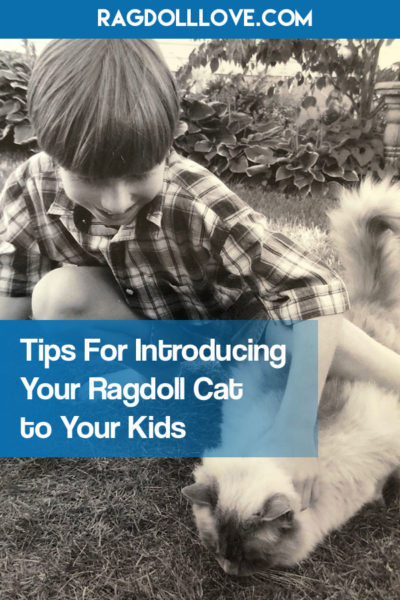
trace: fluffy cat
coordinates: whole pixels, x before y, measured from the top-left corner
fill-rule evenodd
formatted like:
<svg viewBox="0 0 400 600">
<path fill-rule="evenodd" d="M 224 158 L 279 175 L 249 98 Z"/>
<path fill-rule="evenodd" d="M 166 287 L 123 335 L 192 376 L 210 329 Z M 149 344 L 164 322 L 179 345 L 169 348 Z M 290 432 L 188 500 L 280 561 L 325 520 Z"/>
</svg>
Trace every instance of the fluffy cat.
<svg viewBox="0 0 400 600">
<path fill-rule="evenodd" d="M 319 410 L 319 441 L 320 493 L 317 501 L 305 511 L 300 511 L 300 499 L 280 458 L 218 458 L 218 448 L 212 456 L 206 456 L 195 470 L 195 483 L 183 489 L 183 494 L 192 502 L 194 515 L 201 540 L 215 555 L 220 565 L 228 574 L 245 575 L 271 567 L 293 565 L 306 558 L 331 530 L 337 529 L 365 505 L 378 497 L 386 480 L 398 471 L 400 463 L 400 405 L 396 394 L 368 382 L 330 379 L 325 387 Z M 395 350 L 400 351 L 400 187 L 387 182 L 375 183 L 368 179 L 357 190 L 343 192 L 340 207 L 331 213 L 332 236 L 345 268 L 345 277 L 352 301 L 351 320 L 376 339 Z M 231 434 L 235 426 L 243 438 L 241 442 L 247 449 L 265 433 L 279 403 L 277 394 L 262 394 L 263 384 L 261 369 L 256 367 L 247 368 L 242 378 L 259 378 L 260 397 L 247 403 L 244 411 L 241 403 L 224 403 L 225 417 Z M 255 417 L 251 407 L 252 402 L 265 404 L 265 420 Z M 227 443 L 222 432 L 222 444 Z"/>
</svg>

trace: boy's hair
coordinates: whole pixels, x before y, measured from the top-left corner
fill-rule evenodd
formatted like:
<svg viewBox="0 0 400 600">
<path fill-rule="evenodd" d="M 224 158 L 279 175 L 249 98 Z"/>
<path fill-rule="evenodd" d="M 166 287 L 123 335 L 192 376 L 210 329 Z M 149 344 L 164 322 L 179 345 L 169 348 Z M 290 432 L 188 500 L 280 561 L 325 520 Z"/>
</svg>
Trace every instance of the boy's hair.
<svg viewBox="0 0 400 600">
<path fill-rule="evenodd" d="M 124 39 L 78 39 L 74 40 L 53 40 L 39 57 L 33 70 L 28 89 L 28 107 L 39 145 L 63 168 L 91 179 L 100 179 L 140 175 L 162 162 L 172 144 L 179 116 L 179 100 L 173 76 L 166 65 L 156 43 L 150 40 Z"/>
</svg>

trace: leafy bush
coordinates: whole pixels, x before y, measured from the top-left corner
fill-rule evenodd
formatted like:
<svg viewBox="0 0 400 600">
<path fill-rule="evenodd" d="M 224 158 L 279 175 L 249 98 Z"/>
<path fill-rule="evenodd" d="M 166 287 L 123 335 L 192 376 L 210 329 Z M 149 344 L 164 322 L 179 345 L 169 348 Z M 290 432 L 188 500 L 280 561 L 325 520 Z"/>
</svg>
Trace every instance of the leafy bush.
<svg viewBox="0 0 400 600">
<path fill-rule="evenodd" d="M 274 160 L 276 152 L 287 146 L 283 133 L 283 126 L 276 121 L 265 119 L 263 120 L 245 112 L 231 110 L 229 105 L 223 102 L 216 101 L 208 102 L 204 96 L 189 94 L 183 97 L 181 105 L 182 109 L 181 117 L 186 129 L 175 141 L 176 148 L 184 154 L 204 165 L 218 175 L 223 175 L 228 178 L 234 175 L 260 175 L 269 176 L 269 162 Z M 264 149 L 259 150 L 262 143 Z"/>
<path fill-rule="evenodd" d="M 224 107 L 233 105 L 232 120 L 228 122 L 228 130 L 238 117 L 237 112 L 245 112 L 249 120 L 227 149 L 216 144 L 205 119 L 201 117 L 193 120 L 185 105 L 182 116 L 192 136 L 195 132 L 198 137 L 179 138 L 176 143 L 180 149 L 224 177 L 230 178 L 234 175 L 244 180 L 251 178 L 261 184 L 277 185 L 281 191 L 317 195 L 326 194 L 338 185 L 357 181 L 368 172 L 380 176 L 384 165 L 382 134 L 383 119 L 382 100 L 377 102 L 374 93 L 375 82 L 379 76 L 378 57 L 385 40 L 215 40 L 205 41 L 192 52 L 187 63 L 178 73 L 181 83 L 190 86 L 191 69 L 208 65 L 213 73 L 217 73 L 221 61 L 230 61 L 243 68 L 243 74 L 236 76 L 224 87 L 217 78 L 206 91 L 216 103 L 221 100 Z M 267 83 L 267 67 L 286 62 L 291 58 L 298 62 L 300 70 L 283 85 L 282 81 Z M 300 108 L 317 108 L 317 91 L 328 87 L 330 91 L 325 110 L 318 109 L 317 116 L 300 124 L 297 118 Z M 243 89 L 249 80 L 243 75 L 252 63 L 265 65 L 264 76 L 247 92 Z M 283 88 L 293 97 L 293 86 L 297 86 L 295 96 L 303 89 L 297 106 L 282 106 L 279 101 Z M 207 119 L 212 117 L 214 129 L 219 115 L 209 113 Z M 192 103 L 193 98 L 186 96 L 186 102 Z M 221 160 L 221 150 L 227 160 Z M 198 99 L 207 104 L 206 98 Z"/>
<path fill-rule="evenodd" d="M 214 39 L 205 41 L 193 50 L 186 64 L 177 72 L 181 82 L 189 82 L 193 68 L 208 65 L 213 73 L 217 72 L 220 64 L 227 61 L 240 65 L 245 73 L 253 64 L 264 65 L 266 74 L 269 67 L 281 63 L 285 64 L 292 58 L 298 63 L 299 69 L 296 78 L 299 85 L 313 76 L 319 89 L 328 86 L 332 86 L 347 98 L 351 105 L 352 116 L 357 117 L 363 122 L 375 115 L 375 97 L 374 90 L 379 70 L 378 63 L 381 49 L 384 44 L 389 45 L 393 40 L 355 39 L 306 39 L 302 40 L 285 39 L 236 40 Z"/>
<path fill-rule="evenodd" d="M 275 180 L 282 191 L 289 192 L 294 190 L 315 195 L 324 195 L 330 191 L 334 191 L 338 184 L 345 184 L 357 181 L 369 171 L 379 176 L 384 165 L 383 144 L 381 136 L 372 129 L 372 122 L 362 124 L 360 120 L 345 116 L 331 123 L 326 123 L 321 119 L 313 119 L 306 121 L 298 131 L 294 130 L 287 132 L 288 137 L 291 141 L 291 150 L 277 162 L 279 166 L 275 174 Z"/>
<path fill-rule="evenodd" d="M 380 70 L 377 75 L 377 82 L 392 81 L 400 81 L 400 61 L 399 61 L 392 64 L 391 67 Z"/>
<path fill-rule="evenodd" d="M 11 140 L 14 144 L 21 145 L 31 144 L 35 139 L 33 133 L 27 114 L 27 104 L 26 95 L 27 87 L 31 71 L 31 65 L 29 60 L 24 60 L 23 56 L 18 57 L 8 53 L 2 53 L 0 56 L 0 141 L 7 140 Z"/>
<path fill-rule="evenodd" d="M 203 92 L 204 96 L 210 101 L 217 101 L 226 103 L 231 110 L 248 113 L 256 120 L 263 118 L 265 113 L 268 109 L 270 101 L 267 90 L 270 84 L 266 77 L 246 77 L 241 73 L 226 75 L 216 75 L 208 84 Z"/>
<path fill-rule="evenodd" d="M 340 184 L 356 181 L 368 171 L 378 174 L 383 166 L 383 152 L 382 135 L 373 124 L 379 122 L 376 117 L 366 118 L 353 98 L 348 111 L 342 103 L 342 98 L 351 96 L 350 87 L 357 88 L 356 78 L 346 78 L 346 89 L 342 90 L 336 81 L 329 107 L 317 117 L 298 125 L 297 120 L 300 104 L 281 103 L 277 88 L 286 89 L 281 80 L 274 83 L 266 77 L 248 78 L 241 74 L 226 78 L 218 75 L 207 87 L 204 94 L 183 93 L 181 105 L 182 128 L 174 144 L 180 152 L 202 164 L 222 178 L 275 186 L 286 193 L 297 192 L 321 196 Z M 27 49 L 25 56 L 0 52 L 0 139 L 21 146 L 30 147 L 35 140 L 27 115 L 26 90 L 34 58 Z M 301 106 L 306 109 L 317 104 L 312 90 L 325 87 L 329 79 L 342 68 L 339 64 L 339 47 L 334 40 L 323 43 L 318 41 L 296 42 L 292 40 L 289 45 L 284 41 L 269 41 L 254 46 L 255 42 L 234 42 L 233 49 L 248 60 L 248 54 L 243 50 L 258 51 L 257 59 L 265 62 L 284 61 L 291 55 L 305 51 L 304 43 L 310 43 L 313 60 L 308 66 L 312 72 L 324 67 L 327 74 L 316 77 L 303 96 Z M 226 58 L 225 54 L 219 54 L 224 48 L 217 39 L 211 46 L 206 46 L 211 66 L 216 69 L 219 61 Z M 299 73 L 285 84 L 300 89 L 305 78 Z M 363 50 L 371 49 L 372 40 L 367 45 L 360 43 Z M 346 61 L 355 61 L 355 57 L 347 56 Z M 361 72 L 357 65 L 357 77 L 361 79 Z M 292 101 L 293 97 L 289 89 L 287 96 Z M 325 66 L 330 55 L 332 64 Z M 360 58 L 356 51 L 358 65 Z"/>
<path fill-rule="evenodd" d="M 341 184 L 357 181 L 368 172 L 380 174 L 383 164 L 383 143 L 380 134 L 374 130 L 372 120 L 364 122 L 344 114 L 332 122 L 326 119 L 324 113 L 318 119 L 310 119 L 299 127 L 292 123 L 287 124 L 259 115 L 230 110 L 229 104 L 217 101 L 207 102 L 204 96 L 187 94 L 182 101 L 182 120 L 185 126 L 185 132 L 180 134 L 175 141 L 175 145 L 180 152 L 204 165 L 217 175 L 229 180 L 234 177 L 243 180 L 253 179 L 263 185 L 278 185 L 280 190 L 289 193 L 294 191 L 319 196 L 326 194 Z"/>
</svg>

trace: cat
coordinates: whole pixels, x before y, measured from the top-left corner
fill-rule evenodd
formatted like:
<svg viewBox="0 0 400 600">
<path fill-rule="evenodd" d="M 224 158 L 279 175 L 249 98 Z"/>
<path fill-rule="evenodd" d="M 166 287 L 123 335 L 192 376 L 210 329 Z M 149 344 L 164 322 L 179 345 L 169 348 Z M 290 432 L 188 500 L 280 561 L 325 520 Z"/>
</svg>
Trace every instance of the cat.
<svg viewBox="0 0 400 600">
<path fill-rule="evenodd" d="M 220 448 L 204 457 L 194 472 L 195 483 L 184 488 L 181 493 L 191 502 L 201 541 L 211 550 L 227 574 L 246 575 L 272 567 L 286 567 L 294 565 L 308 557 L 329 532 L 340 527 L 366 504 L 378 498 L 386 481 L 392 476 L 399 478 L 400 454 L 400 406 L 397 394 L 369 382 L 332 379 L 327 380 L 319 407 L 319 497 L 307 510 L 301 511 L 301 501 L 284 466 L 284 460 L 272 458 L 217 458 L 223 454 Z M 349 318 L 373 337 L 399 353 L 400 345 L 400 184 L 376 183 L 369 178 L 357 189 L 342 192 L 340 206 L 330 214 L 333 240 L 345 269 L 345 277 L 352 302 Z M 224 403 L 225 416 L 231 433 L 236 424 L 238 435 L 244 431 L 243 447 L 247 447 L 268 428 L 268 420 L 276 411 L 280 401 L 277 393 L 262 394 L 263 372 L 255 366 L 242 372 L 242 378 L 258 379 L 259 398 L 249 401 L 244 412 L 242 404 Z M 255 419 L 251 409 L 251 402 L 265 403 L 266 420 Z M 221 446 L 225 444 L 223 426 Z"/>
</svg>

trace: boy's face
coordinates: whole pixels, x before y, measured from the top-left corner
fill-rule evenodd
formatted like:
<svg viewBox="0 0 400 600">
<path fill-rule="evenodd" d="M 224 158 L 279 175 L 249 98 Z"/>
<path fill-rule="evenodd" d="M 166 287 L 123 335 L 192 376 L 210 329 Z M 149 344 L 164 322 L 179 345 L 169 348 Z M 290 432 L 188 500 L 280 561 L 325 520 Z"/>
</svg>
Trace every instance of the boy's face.
<svg viewBox="0 0 400 600">
<path fill-rule="evenodd" d="M 86 208 L 101 222 L 107 225 L 116 226 L 133 223 L 140 209 L 156 197 L 162 190 L 165 162 L 163 162 L 141 176 L 130 178 L 121 178 L 93 181 L 61 168 L 59 172 L 65 192 L 72 201 Z"/>
</svg>

